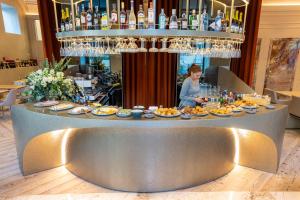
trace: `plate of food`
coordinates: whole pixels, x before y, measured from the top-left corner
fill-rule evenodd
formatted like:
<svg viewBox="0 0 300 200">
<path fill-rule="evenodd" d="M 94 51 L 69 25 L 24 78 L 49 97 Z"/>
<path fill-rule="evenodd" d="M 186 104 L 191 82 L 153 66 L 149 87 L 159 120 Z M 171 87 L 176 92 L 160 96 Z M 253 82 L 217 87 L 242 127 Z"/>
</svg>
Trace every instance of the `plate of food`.
<svg viewBox="0 0 300 200">
<path fill-rule="evenodd" d="M 199 106 L 194 107 L 196 108 L 186 107 L 183 109 L 182 108 L 182 113 L 187 114 L 188 114 L 200 117 L 205 116 L 207 116 L 209 114 L 208 111 L 207 111 L 203 108 Z"/>
<path fill-rule="evenodd" d="M 102 106 L 102 104 L 97 102 L 93 102 L 95 103 L 91 103 L 88 105 L 94 108 L 97 108 Z"/>
<path fill-rule="evenodd" d="M 258 106 L 255 102 L 247 100 L 242 100 L 240 106 L 241 107 L 245 109 L 254 109 L 258 107 Z"/>
<path fill-rule="evenodd" d="M 99 116 L 108 116 L 116 114 L 118 111 L 118 109 L 114 107 L 100 107 L 102 108 L 97 108 L 92 111 L 92 114 Z"/>
<path fill-rule="evenodd" d="M 85 114 L 91 112 L 92 110 L 92 108 L 88 106 L 79 106 L 81 107 L 76 107 L 69 111 L 68 114 L 75 115 Z"/>
<path fill-rule="evenodd" d="M 35 107 L 50 107 L 56 105 L 60 104 L 59 103 L 58 101 L 42 101 L 44 102 L 39 102 L 34 104 Z"/>
<path fill-rule="evenodd" d="M 161 108 L 157 109 L 154 113 L 156 115 L 160 117 L 164 117 L 168 118 L 177 117 L 181 115 L 181 112 L 179 111 L 175 108 Z"/>
<path fill-rule="evenodd" d="M 222 107 L 217 109 L 212 109 L 210 112 L 211 114 L 222 117 L 229 117 L 233 115 L 232 110 L 233 109 L 227 109 L 226 107 Z"/>
<path fill-rule="evenodd" d="M 116 114 L 117 116 L 123 118 L 130 117 L 131 115 L 131 109 L 123 109 L 119 110 Z"/>
<path fill-rule="evenodd" d="M 55 105 L 50 107 L 49 109 L 52 111 L 60 111 L 67 110 L 75 107 L 74 106 L 74 105 L 70 103 L 60 103 L 62 104 Z"/>
<path fill-rule="evenodd" d="M 244 111 L 242 110 L 244 109 L 240 107 L 236 107 L 232 109 L 232 112 L 237 113 Z"/>
</svg>

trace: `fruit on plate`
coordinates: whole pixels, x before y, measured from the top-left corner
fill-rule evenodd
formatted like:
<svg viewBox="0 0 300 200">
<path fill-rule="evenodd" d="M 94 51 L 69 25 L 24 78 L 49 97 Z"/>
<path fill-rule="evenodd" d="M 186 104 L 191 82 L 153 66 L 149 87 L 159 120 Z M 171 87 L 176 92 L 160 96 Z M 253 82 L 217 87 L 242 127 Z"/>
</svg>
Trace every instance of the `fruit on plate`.
<svg viewBox="0 0 300 200">
<path fill-rule="evenodd" d="M 208 112 L 203 108 L 199 106 L 197 106 L 194 108 L 187 106 L 189 107 L 185 107 L 182 111 L 184 114 L 197 115 L 201 115 L 208 114 Z"/>
<path fill-rule="evenodd" d="M 238 101 L 237 101 L 233 104 L 238 107 L 240 106 L 241 107 L 257 107 L 257 104 L 255 102 L 247 100 L 240 100 Z"/>
<path fill-rule="evenodd" d="M 60 103 L 62 104 L 55 105 L 51 107 L 50 106 L 50 110 L 55 111 L 59 111 L 73 108 L 75 106 L 73 104 L 67 103 Z"/>
<path fill-rule="evenodd" d="M 232 113 L 232 109 L 229 109 L 225 107 L 223 107 L 216 109 L 212 109 L 210 112 L 217 115 L 231 115 Z"/>
<path fill-rule="evenodd" d="M 117 113 L 118 111 L 118 109 L 113 107 L 100 107 L 102 108 L 98 108 L 94 110 L 93 109 L 93 114 L 100 115 L 112 115 Z"/>
<path fill-rule="evenodd" d="M 163 116 L 173 116 L 180 115 L 180 113 L 177 109 L 173 108 L 160 108 L 156 110 L 155 113 L 155 114 Z"/>
</svg>

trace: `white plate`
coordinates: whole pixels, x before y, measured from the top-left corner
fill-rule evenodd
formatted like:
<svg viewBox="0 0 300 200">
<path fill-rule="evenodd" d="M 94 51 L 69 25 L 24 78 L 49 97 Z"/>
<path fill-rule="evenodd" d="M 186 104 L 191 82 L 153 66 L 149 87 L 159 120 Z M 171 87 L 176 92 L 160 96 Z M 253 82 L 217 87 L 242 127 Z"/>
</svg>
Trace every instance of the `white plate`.
<svg viewBox="0 0 300 200">
<path fill-rule="evenodd" d="M 107 107 L 101 107 L 103 108 L 94 109 L 92 112 L 92 114 L 99 116 L 110 116 L 115 114 L 119 111 L 118 110 L 117 108 Z M 113 109 L 115 111 L 113 113 L 109 114 L 104 113 L 109 109 Z M 98 114 L 96 111 L 98 110 L 105 112 L 103 113 Z"/>
<path fill-rule="evenodd" d="M 236 108 L 231 110 L 235 113 L 243 112 L 242 111 L 244 110 L 241 108 Z"/>
<path fill-rule="evenodd" d="M 211 112 L 211 114 L 219 117 L 230 117 L 234 114 L 233 113 L 227 114 L 218 114 Z"/>
<path fill-rule="evenodd" d="M 92 108 L 84 106 L 80 107 L 78 107 L 74 108 L 67 113 L 73 115 L 78 115 L 87 113 L 91 111 L 92 109 Z"/>
<path fill-rule="evenodd" d="M 241 106 L 242 108 L 247 109 L 255 109 L 259 107 L 257 106 Z"/>
<path fill-rule="evenodd" d="M 61 111 L 70 109 L 74 107 L 74 105 L 72 104 L 58 104 L 60 105 L 56 105 L 49 108 L 51 111 Z"/>
<path fill-rule="evenodd" d="M 155 110 L 154 114 L 160 117 L 169 118 L 173 118 L 177 117 L 181 115 L 181 113 L 179 110 L 177 114 L 173 115 L 162 115 L 158 114 Z"/>
<path fill-rule="evenodd" d="M 45 101 L 43 102 L 39 102 L 34 104 L 35 107 L 48 107 L 53 106 L 59 104 L 59 102 L 57 101 Z"/>
<path fill-rule="evenodd" d="M 193 116 L 199 117 L 203 117 L 208 115 L 210 113 L 206 112 L 202 114 L 193 114 Z"/>
</svg>

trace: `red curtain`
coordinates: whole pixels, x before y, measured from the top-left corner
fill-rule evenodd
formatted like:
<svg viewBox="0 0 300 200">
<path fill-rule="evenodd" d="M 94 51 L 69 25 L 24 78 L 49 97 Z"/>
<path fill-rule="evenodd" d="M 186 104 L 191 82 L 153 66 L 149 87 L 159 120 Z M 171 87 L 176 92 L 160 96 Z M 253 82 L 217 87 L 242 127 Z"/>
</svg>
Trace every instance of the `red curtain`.
<svg viewBox="0 0 300 200">
<path fill-rule="evenodd" d="M 40 19 L 42 35 L 44 51 L 45 58 L 48 58 L 49 61 L 52 61 L 52 59 L 58 60 L 60 59 L 60 55 L 59 48 L 60 50 L 60 45 L 56 38 L 55 33 L 56 35 L 56 28 L 55 21 L 54 6 L 52 0 L 37 0 Z"/>
<path fill-rule="evenodd" d="M 240 78 L 246 83 L 250 86 L 252 82 L 254 69 L 256 52 L 256 48 L 258 36 L 258 30 L 260 17 L 262 0 L 251 0 L 250 3 L 248 7 L 248 12 L 246 21 L 245 34 L 245 41 L 242 46 L 241 49 L 241 58 L 237 59 L 232 59 L 231 64 L 231 71 L 232 71 Z"/>
<path fill-rule="evenodd" d="M 123 97 L 124 97 L 123 101 L 124 107 L 131 108 L 135 105 L 143 105 L 147 107 L 151 105 L 162 105 L 165 107 L 171 107 L 175 106 L 176 96 L 176 85 L 177 63 L 177 54 L 159 53 L 151 53 L 140 53 L 134 54 L 124 53 L 122 57 L 123 59 Z M 174 7 L 178 11 L 179 0 L 175 0 L 173 1 L 157 1 L 156 12 L 156 21 L 158 21 L 158 16 L 160 13 L 161 8 L 164 8 L 167 16 L 171 16 L 171 11 Z M 137 12 L 139 4 L 142 4 L 143 0 L 136 1 L 135 10 Z M 128 0 L 124 3 L 130 6 L 130 1 Z M 156 44 L 158 48 L 162 44 Z M 148 48 L 151 44 L 148 41 Z"/>
</svg>

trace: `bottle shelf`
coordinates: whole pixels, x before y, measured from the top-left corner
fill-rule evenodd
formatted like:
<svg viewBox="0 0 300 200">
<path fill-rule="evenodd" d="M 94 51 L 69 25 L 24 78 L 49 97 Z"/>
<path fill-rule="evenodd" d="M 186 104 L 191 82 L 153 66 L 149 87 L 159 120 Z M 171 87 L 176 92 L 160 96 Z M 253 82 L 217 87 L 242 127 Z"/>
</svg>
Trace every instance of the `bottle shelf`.
<svg viewBox="0 0 300 200">
<path fill-rule="evenodd" d="M 225 32 L 206 31 L 184 30 L 172 30 L 164 29 L 166 30 L 154 29 L 144 29 L 134 30 L 124 29 L 126 30 L 120 29 L 112 29 L 110 30 L 88 30 L 76 31 L 62 32 L 56 33 L 56 38 L 61 39 L 87 37 L 123 37 L 146 38 L 183 38 L 187 37 L 196 38 L 211 38 L 226 39 L 244 41 L 244 35 L 242 34 L 229 33 Z"/>
</svg>

